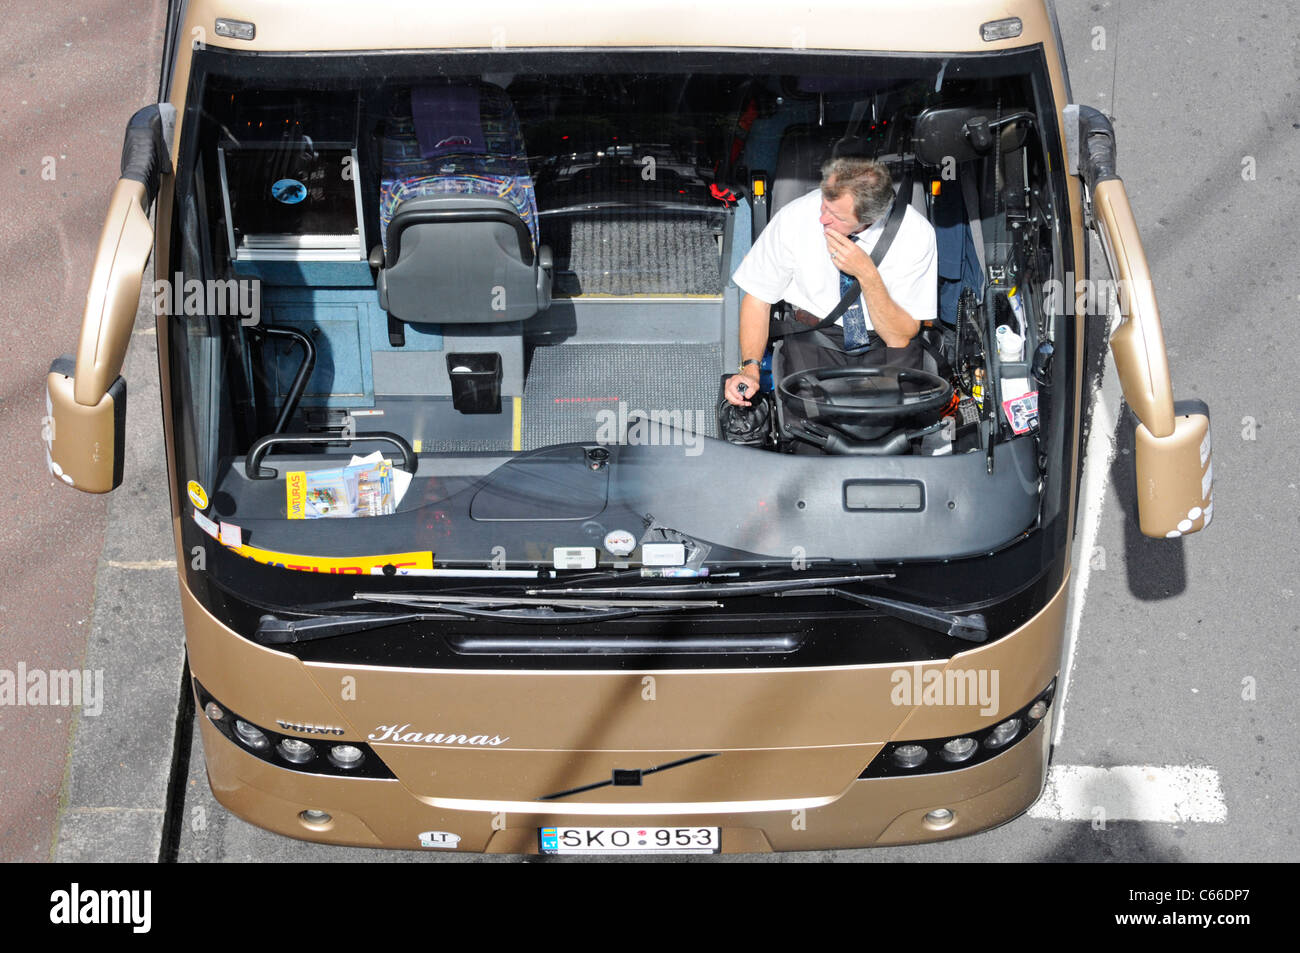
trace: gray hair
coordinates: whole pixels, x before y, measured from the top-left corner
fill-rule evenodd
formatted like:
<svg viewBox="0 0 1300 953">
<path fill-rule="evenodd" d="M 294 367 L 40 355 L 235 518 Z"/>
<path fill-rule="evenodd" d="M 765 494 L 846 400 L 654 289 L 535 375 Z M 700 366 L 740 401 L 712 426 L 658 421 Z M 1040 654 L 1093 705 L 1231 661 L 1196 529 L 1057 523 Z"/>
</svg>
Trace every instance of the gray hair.
<svg viewBox="0 0 1300 953">
<path fill-rule="evenodd" d="M 828 160 L 822 167 L 821 190 L 824 198 L 830 201 L 838 200 L 846 191 L 853 196 L 854 213 L 860 223 L 873 223 L 886 213 L 894 197 L 892 178 L 886 165 L 876 160 L 857 157 L 838 157 Z"/>
</svg>

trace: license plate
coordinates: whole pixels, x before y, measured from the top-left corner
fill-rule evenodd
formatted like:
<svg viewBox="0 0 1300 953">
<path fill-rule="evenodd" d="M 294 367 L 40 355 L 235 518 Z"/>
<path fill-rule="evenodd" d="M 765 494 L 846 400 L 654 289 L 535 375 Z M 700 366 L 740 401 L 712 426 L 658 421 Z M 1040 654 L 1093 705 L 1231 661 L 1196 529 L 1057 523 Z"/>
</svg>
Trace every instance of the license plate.
<svg viewBox="0 0 1300 953">
<path fill-rule="evenodd" d="M 720 853 L 720 827 L 545 827 L 539 829 L 540 852 L 546 854 Z"/>
</svg>

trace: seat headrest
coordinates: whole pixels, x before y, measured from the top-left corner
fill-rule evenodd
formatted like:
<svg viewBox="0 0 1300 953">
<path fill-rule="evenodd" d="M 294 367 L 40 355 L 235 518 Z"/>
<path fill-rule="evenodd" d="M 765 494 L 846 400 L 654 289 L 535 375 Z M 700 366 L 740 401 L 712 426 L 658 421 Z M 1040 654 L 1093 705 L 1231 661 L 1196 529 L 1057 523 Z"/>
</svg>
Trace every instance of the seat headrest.
<svg viewBox="0 0 1300 953">
<path fill-rule="evenodd" d="M 414 88 L 411 94 L 412 115 L 421 155 L 426 159 L 455 154 L 485 154 L 487 150 L 482 124 L 478 87 L 450 85 Z"/>
</svg>

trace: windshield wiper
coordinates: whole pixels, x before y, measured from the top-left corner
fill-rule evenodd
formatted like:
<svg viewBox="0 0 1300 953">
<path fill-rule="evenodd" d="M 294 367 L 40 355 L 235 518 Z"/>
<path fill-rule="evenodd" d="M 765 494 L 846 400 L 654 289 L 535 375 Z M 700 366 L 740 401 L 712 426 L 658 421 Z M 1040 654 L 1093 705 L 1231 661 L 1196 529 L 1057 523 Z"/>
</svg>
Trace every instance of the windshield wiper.
<svg viewBox="0 0 1300 953">
<path fill-rule="evenodd" d="M 654 613 L 722 607 L 712 596 L 762 596 L 783 597 L 828 596 L 845 599 L 887 615 L 964 641 L 985 642 L 988 636 L 987 622 L 981 613 L 956 614 L 918 604 L 849 592 L 829 583 L 850 583 L 892 577 L 892 573 L 835 577 L 813 577 L 801 580 L 761 581 L 641 587 L 634 589 L 549 590 L 561 597 L 546 595 L 547 590 L 528 590 L 525 596 L 496 595 L 486 596 L 404 593 L 355 593 L 353 599 L 440 611 L 391 614 L 337 614 L 301 619 L 283 619 L 271 614 L 262 616 L 254 637 L 261 644 L 286 644 L 335 637 L 408 622 L 438 620 L 460 617 L 526 624 L 595 623 Z M 630 592 L 652 598 L 608 598 Z M 657 598 L 663 592 L 680 598 Z"/>
<path fill-rule="evenodd" d="M 337 614 L 297 619 L 284 619 L 271 614 L 261 616 L 253 638 L 261 644 L 291 644 L 346 635 L 413 621 L 423 621 L 439 618 L 445 619 L 457 617 L 446 613 L 411 613 L 391 614 Z"/>
<path fill-rule="evenodd" d="M 720 607 L 721 603 L 688 599 L 551 598 L 522 596 L 478 596 L 443 594 L 392 593 L 355 593 L 354 599 L 414 607 L 431 607 L 465 617 L 530 624 L 585 623 L 614 620 L 652 613 Z M 574 611 L 555 611 L 567 608 Z"/>
<path fill-rule="evenodd" d="M 262 615 L 253 638 L 261 644 L 292 644 L 353 634 L 409 622 L 470 618 L 531 624 L 588 623 L 620 619 L 645 614 L 695 608 L 717 608 L 721 603 L 696 600 L 669 600 L 551 599 L 516 597 L 490 597 L 401 594 L 357 594 L 353 597 L 358 600 L 436 609 L 442 611 L 378 614 L 340 613 L 297 619 L 285 619 L 272 614 Z"/>
<path fill-rule="evenodd" d="M 892 573 L 868 575 L 821 576 L 795 580 L 754 581 L 719 583 L 704 582 L 677 586 L 653 586 L 624 590 L 605 588 L 546 590 L 529 589 L 528 594 L 549 592 L 569 595 L 582 592 L 601 594 L 629 591 L 648 596 L 668 594 L 680 597 L 700 596 L 769 595 L 775 597 L 827 595 L 845 599 L 877 610 L 884 614 L 966 641 L 985 642 L 988 636 L 987 622 L 980 612 L 961 615 L 913 603 L 876 596 L 866 596 L 842 590 L 839 586 L 852 583 L 894 578 Z"/>
<path fill-rule="evenodd" d="M 875 596 L 866 596 L 831 587 L 826 588 L 772 593 L 774 597 L 814 595 L 827 595 L 842 598 L 876 610 L 882 613 L 961 640 L 980 643 L 987 640 L 988 632 L 986 620 L 980 612 L 961 615 L 932 608 L 916 603 L 906 602 Z"/>
</svg>

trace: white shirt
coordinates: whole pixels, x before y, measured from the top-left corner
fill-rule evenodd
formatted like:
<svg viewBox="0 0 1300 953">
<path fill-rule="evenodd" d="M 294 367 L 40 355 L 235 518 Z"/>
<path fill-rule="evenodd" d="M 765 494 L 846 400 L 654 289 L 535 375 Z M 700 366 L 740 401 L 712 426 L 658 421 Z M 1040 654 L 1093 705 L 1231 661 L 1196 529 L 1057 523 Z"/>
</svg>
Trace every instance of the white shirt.
<svg viewBox="0 0 1300 953">
<path fill-rule="evenodd" d="M 822 319 L 834 309 L 841 297 L 840 274 L 829 257 L 824 229 L 820 222 L 822 195 L 819 188 L 785 205 L 774 215 L 732 277 L 737 287 L 767 303 L 785 301 Z M 879 267 L 882 282 L 894 302 L 918 322 L 935 320 L 937 309 L 937 255 L 934 229 L 926 219 L 909 204 L 892 244 Z M 869 254 L 883 232 L 887 214 L 853 239 Z M 865 298 L 859 299 L 869 328 L 873 328 Z"/>
</svg>

